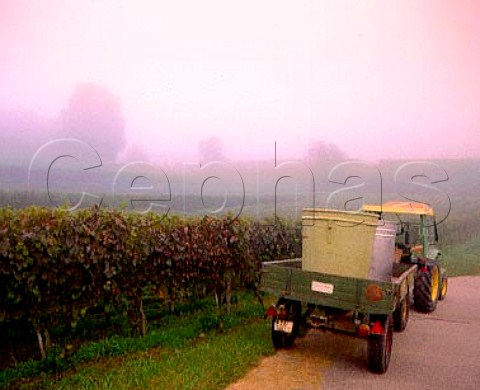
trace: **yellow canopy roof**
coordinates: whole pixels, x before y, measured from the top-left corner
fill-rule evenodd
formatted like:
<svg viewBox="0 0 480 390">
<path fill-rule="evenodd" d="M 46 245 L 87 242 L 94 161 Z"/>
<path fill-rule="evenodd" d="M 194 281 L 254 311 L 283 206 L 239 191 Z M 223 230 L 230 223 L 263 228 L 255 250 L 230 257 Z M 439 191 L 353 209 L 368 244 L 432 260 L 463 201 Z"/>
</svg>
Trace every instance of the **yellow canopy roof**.
<svg viewBox="0 0 480 390">
<path fill-rule="evenodd" d="M 387 213 L 402 214 L 421 215 L 434 216 L 434 212 L 432 208 L 426 204 L 413 202 L 395 201 L 385 202 L 383 205 L 364 205 L 362 210 L 366 212 Z"/>
</svg>

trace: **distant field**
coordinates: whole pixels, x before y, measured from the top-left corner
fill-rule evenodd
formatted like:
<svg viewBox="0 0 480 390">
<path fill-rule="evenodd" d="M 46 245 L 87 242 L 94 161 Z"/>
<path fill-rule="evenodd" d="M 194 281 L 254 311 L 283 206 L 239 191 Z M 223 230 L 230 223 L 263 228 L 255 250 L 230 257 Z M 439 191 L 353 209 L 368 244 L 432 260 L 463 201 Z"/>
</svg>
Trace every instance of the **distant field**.
<svg viewBox="0 0 480 390">
<path fill-rule="evenodd" d="M 442 252 L 442 263 L 447 269 L 449 276 L 478 275 L 480 274 L 480 238 L 475 238 L 463 244 L 446 246 Z"/>
</svg>

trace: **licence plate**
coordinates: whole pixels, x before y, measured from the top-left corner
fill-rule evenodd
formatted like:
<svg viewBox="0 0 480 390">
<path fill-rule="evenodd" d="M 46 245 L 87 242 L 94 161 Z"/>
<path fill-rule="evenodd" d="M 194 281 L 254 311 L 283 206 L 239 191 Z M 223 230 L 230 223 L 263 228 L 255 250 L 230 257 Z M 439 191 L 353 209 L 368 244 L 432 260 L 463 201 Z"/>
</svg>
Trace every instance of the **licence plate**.
<svg viewBox="0 0 480 390">
<path fill-rule="evenodd" d="M 292 333 L 293 329 L 293 321 L 276 320 L 274 324 L 274 330 L 277 331 L 283 332 L 288 334 Z"/>
<path fill-rule="evenodd" d="M 311 286 L 312 291 L 320 292 L 322 293 L 329 294 L 333 294 L 334 290 L 334 285 L 332 284 L 319 282 L 317 281 L 312 281 Z"/>
</svg>

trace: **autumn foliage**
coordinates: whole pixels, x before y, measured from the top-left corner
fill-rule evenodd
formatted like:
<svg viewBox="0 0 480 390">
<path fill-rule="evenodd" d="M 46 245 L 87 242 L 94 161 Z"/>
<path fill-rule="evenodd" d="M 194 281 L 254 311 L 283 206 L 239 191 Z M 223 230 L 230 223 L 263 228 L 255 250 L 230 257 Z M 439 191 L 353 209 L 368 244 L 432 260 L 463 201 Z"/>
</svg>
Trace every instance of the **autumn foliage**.
<svg viewBox="0 0 480 390">
<path fill-rule="evenodd" d="M 40 338 L 47 334 L 50 327 L 60 325 L 74 328 L 77 321 L 97 307 L 128 307 L 127 313 L 133 332 L 145 334 L 146 321 L 142 306 L 145 290 L 152 291 L 171 305 L 179 301 L 214 295 L 221 300 L 227 291 L 243 288 L 256 290 L 258 286 L 260 263 L 265 260 L 298 256 L 301 250 L 298 229 L 279 222 L 271 226 L 248 220 L 210 217 L 196 218 L 162 217 L 153 213 L 144 215 L 124 212 L 116 209 L 85 209 L 73 212 L 47 208 L 32 207 L 18 210 L 7 208 L 0 209 L 0 322 L 27 318 Z"/>
</svg>

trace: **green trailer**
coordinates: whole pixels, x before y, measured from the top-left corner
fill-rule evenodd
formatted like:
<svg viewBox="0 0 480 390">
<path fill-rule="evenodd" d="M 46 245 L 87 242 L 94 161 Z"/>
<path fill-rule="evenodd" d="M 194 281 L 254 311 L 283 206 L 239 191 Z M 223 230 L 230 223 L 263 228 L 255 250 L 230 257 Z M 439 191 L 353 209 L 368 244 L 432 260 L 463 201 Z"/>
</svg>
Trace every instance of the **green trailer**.
<svg viewBox="0 0 480 390">
<path fill-rule="evenodd" d="M 398 253 L 398 236 L 403 227 L 395 221 L 386 221 L 378 212 L 352 212 L 324 209 L 305 209 L 302 218 L 302 258 L 262 263 L 262 290 L 278 297 L 278 303 L 270 307 L 265 315 L 272 318 L 272 341 L 275 348 L 283 348 L 292 346 L 296 337 L 303 336 L 309 327 L 342 333 L 367 340 L 368 366 L 372 372 L 385 373 L 390 361 L 394 331 L 403 331 L 407 326 L 411 301 L 420 294 L 415 292 L 421 283 L 424 291 L 429 280 L 428 301 L 442 299 L 446 290 L 446 283 L 441 283 L 440 270 L 435 261 L 413 255 L 401 257 Z M 430 270 L 438 269 L 437 284 L 433 283 Z M 425 307 L 425 299 L 421 298 L 419 306 Z"/>
<path fill-rule="evenodd" d="M 403 331 L 407 324 L 409 316 L 409 293 L 417 266 L 413 264 L 394 264 L 391 282 L 342 276 L 301 270 L 301 259 L 284 261 L 264 263 L 263 269 L 262 286 L 264 291 L 279 297 L 277 304 L 268 309 L 267 315 L 273 318 L 272 325 L 272 340 L 275 348 L 283 348 L 292 346 L 296 336 L 303 336 L 308 328 L 316 328 L 349 334 L 353 336 L 368 339 L 368 364 L 371 371 L 382 373 L 386 371 L 389 365 L 394 330 Z"/>
</svg>

